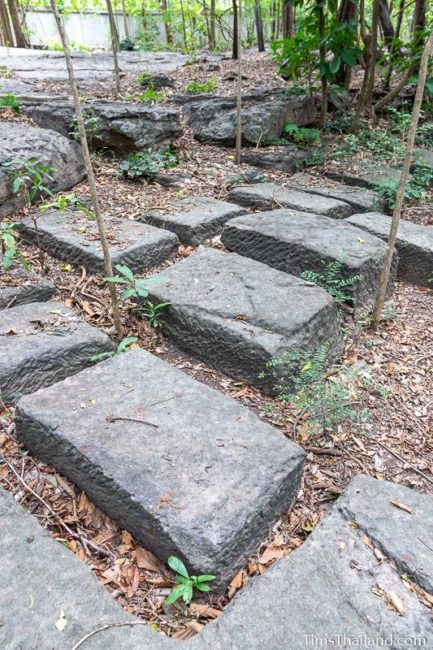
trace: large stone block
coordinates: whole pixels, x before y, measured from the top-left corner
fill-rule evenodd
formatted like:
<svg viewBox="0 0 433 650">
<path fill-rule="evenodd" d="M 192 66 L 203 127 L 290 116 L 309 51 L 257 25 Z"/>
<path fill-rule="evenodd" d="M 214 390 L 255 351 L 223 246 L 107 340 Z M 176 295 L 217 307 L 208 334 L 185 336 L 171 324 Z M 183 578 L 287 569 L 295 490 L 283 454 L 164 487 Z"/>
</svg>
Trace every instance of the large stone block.
<svg viewBox="0 0 433 650">
<path fill-rule="evenodd" d="M 291 210 L 282 209 L 242 216 L 232 220 L 225 226 L 221 239 L 225 246 L 230 250 L 262 262 L 282 271 L 298 276 L 304 271 L 324 272 L 327 265 L 338 260 L 341 264 L 340 279 L 349 279 L 356 275 L 362 275 L 362 279 L 356 281 L 352 287 L 345 287 L 344 291 L 351 295 L 355 312 L 365 311 L 373 306 L 387 246 L 381 240 L 344 221 L 337 221 L 327 217 Z M 394 257 L 388 293 L 392 292 L 398 258 Z"/>
<path fill-rule="evenodd" d="M 433 625 L 430 608 L 420 601 L 410 582 L 416 583 L 432 594 L 433 565 L 431 552 L 428 547 L 433 534 L 433 499 L 401 486 L 359 475 L 354 479 L 328 515 L 300 548 L 274 565 L 263 575 L 252 581 L 232 602 L 223 616 L 191 641 L 191 649 L 240 650 L 282 649 L 301 650 L 310 647 L 410 647 L 433 648 Z M 410 514 L 392 504 L 401 503 L 411 508 Z"/>
<path fill-rule="evenodd" d="M 89 358 L 94 354 L 111 350 L 113 346 L 109 338 L 103 333 L 89 325 L 61 303 L 52 302 L 48 303 L 32 303 L 0 311 L 0 391 L 3 401 L 14 401 L 22 395 L 33 392 L 44 386 L 50 385 L 80 371 L 91 364 Z"/>
<path fill-rule="evenodd" d="M 301 191 L 285 188 L 273 183 L 260 183 L 248 186 L 241 186 L 233 188 L 229 193 L 227 197 L 228 201 L 244 206 L 259 210 L 272 210 L 278 208 L 288 208 L 317 214 L 326 215 L 330 217 L 342 219 L 351 215 L 354 211 L 349 204 L 340 200 L 333 198 L 316 195 Z"/>
<path fill-rule="evenodd" d="M 52 173 L 53 181 L 47 180 L 43 183 L 57 193 L 70 188 L 85 178 L 85 169 L 80 148 L 78 144 L 53 131 L 34 127 L 27 123 L 8 121 L 0 122 L 0 217 L 8 216 L 21 209 L 24 205 L 23 193 L 13 194 L 12 189 L 12 183 L 4 164 L 16 160 L 27 160 L 33 157 L 54 169 Z"/>
<path fill-rule="evenodd" d="M 401 170 L 391 167 L 383 165 L 368 166 L 368 165 L 353 171 L 348 171 L 336 168 L 330 168 L 325 171 L 325 175 L 332 179 L 346 184 L 350 186 L 356 186 L 374 190 L 387 186 L 397 187 L 400 179 Z"/>
<path fill-rule="evenodd" d="M 36 244 L 52 256 L 69 262 L 77 266 L 82 265 L 91 273 L 104 273 L 104 259 L 96 223 L 81 212 L 64 212 L 56 210 L 37 215 L 37 229 L 31 217 L 27 218 L 18 224 L 22 238 Z M 156 228 L 150 225 L 124 219 L 106 219 L 107 237 L 113 265 L 125 264 L 135 273 L 144 271 L 159 265 L 174 254 L 178 243 L 178 237 L 173 233 Z"/>
<path fill-rule="evenodd" d="M 43 302 L 49 300 L 56 292 L 55 286 L 50 278 L 43 277 L 35 273 L 30 273 L 14 265 L 13 269 L 0 276 L 0 309 L 35 302 Z M 2 263 L 2 257 L 0 252 L 0 271 Z"/>
<path fill-rule="evenodd" d="M 123 151 L 133 151 L 150 148 L 154 151 L 164 151 L 170 148 L 183 131 L 180 119 L 180 114 L 176 109 L 158 106 L 152 107 L 141 104 L 105 102 L 91 102 L 83 105 L 85 119 L 94 120 L 95 128 L 95 137 L 92 137 L 92 146 L 97 147 L 103 147 Z M 23 110 L 36 123 L 43 128 L 52 129 L 69 138 L 75 117 L 75 111 L 72 102 L 57 101 L 27 106 Z"/>
<path fill-rule="evenodd" d="M 175 211 L 169 214 L 162 214 L 157 211 L 143 214 L 142 220 L 157 227 L 167 229 L 175 233 L 181 242 L 187 245 L 197 246 L 207 239 L 220 234 L 226 222 L 230 219 L 243 214 L 247 211 L 230 203 L 215 199 L 211 197 L 194 196 L 179 201 L 175 207 Z"/>
<path fill-rule="evenodd" d="M 432 280 L 433 276 L 433 226 L 425 226 L 401 220 L 399 224 L 396 243 L 396 247 L 399 257 L 399 263 L 397 269 L 398 276 L 413 284 L 433 288 Z M 354 225 L 386 241 L 388 240 L 391 226 L 391 217 L 375 212 L 354 215 L 347 220 Z"/>
<path fill-rule="evenodd" d="M 313 123 L 317 117 L 317 109 L 313 97 L 293 95 L 284 88 L 265 90 L 253 90 L 242 96 L 242 142 L 247 145 L 255 145 L 262 141 L 280 137 L 282 133 L 284 125 L 288 122 L 303 126 Z M 184 110 L 187 121 L 191 127 L 195 138 L 201 142 L 217 144 L 227 146 L 234 146 L 236 137 L 236 97 L 216 97 L 202 99 L 187 103 Z"/>
<path fill-rule="evenodd" d="M 11 650 L 36 648 L 40 650 L 58 650 L 72 647 L 98 627 L 135 620 L 122 609 L 96 579 L 88 566 L 60 543 L 54 540 L 32 515 L 16 502 L 13 496 L 0 488 L 0 515 L 1 523 L 0 546 L 0 560 L 2 568 L 0 575 L 0 609 L 2 613 L 0 629 L 0 647 L 4 650 Z M 167 648 L 176 644 L 151 630 L 140 625 L 140 650 Z M 66 626 L 62 631 L 56 627 L 63 610 Z M 129 634 L 126 628 L 121 636 L 126 640 Z"/>
<path fill-rule="evenodd" d="M 144 350 L 133 350 L 102 363 L 62 382 L 20 400 L 17 409 L 17 433 L 22 442 L 40 458 L 67 476 L 113 519 L 164 561 L 173 554 L 185 561 L 193 574 L 208 573 L 217 576 L 216 589 L 224 586 L 267 536 L 270 527 L 291 504 L 297 493 L 304 457 L 302 450 L 239 403 L 196 381 Z"/>
<path fill-rule="evenodd" d="M 329 344 L 329 358 L 335 358 L 341 352 L 341 332 L 336 306 L 325 291 L 307 282 L 272 269 L 265 265 L 243 257 L 211 249 L 200 249 L 197 253 L 165 270 L 162 275 L 166 282 L 154 284 L 150 281 L 148 287 L 154 301 L 171 304 L 164 312 L 163 327 L 166 334 L 180 347 L 231 376 L 270 391 L 277 381 L 266 373 L 266 363 L 273 359 L 279 359 L 291 352 L 298 351 L 307 358 L 322 344 Z M 287 380 L 293 371 L 289 364 L 278 369 Z M 264 370 L 267 375 L 263 378 L 259 376 Z"/>
<path fill-rule="evenodd" d="M 357 212 L 366 212 L 382 208 L 383 201 L 377 192 L 370 189 L 336 183 L 326 186 L 318 185 L 316 178 L 304 173 L 298 173 L 291 177 L 288 181 L 289 186 L 304 192 L 323 196 L 336 199 L 347 203 Z"/>
</svg>

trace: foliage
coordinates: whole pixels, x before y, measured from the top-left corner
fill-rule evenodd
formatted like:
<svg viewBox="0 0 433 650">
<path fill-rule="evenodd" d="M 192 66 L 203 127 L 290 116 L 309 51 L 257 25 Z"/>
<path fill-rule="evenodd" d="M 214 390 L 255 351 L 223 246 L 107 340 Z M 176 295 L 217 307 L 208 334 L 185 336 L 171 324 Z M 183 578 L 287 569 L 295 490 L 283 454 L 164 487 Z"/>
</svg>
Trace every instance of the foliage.
<svg viewBox="0 0 433 650">
<path fill-rule="evenodd" d="M 120 355 L 121 354 L 129 349 L 131 345 L 137 343 L 138 339 L 137 337 L 127 337 L 122 340 L 114 351 L 105 352 L 96 354 L 89 357 L 89 361 L 93 362 L 102 360 L 102 359 Z"/>
<path fill-rule="evenodd" d="M 189 94 L 214 93 L 217 89 L 217 81 L 214 79 L 210 79 L 202 83 L 196 81 L 192 81 L 186 85 L 186 92 Z"/>
<path fill-rule="evenodd" d="M 53 196 L 53 192 L 46 186 L 46 182 L 53 181 L 52 173 L 56 170 L 45 164 L 35 157 L 24 160 L 18 158 L 1 165 L 6 168 L 6 172 L 12 182 L 12 189 L 13 193 L 23 192 L 28 203 L 34 200 L 37 196 L 45 194 L 49 196 Z"/>
<path fill-rule="evenodd" d="M 6 78 L 10 78 L 12 73 L 11 74 L 11 70 L 5 66 L 1 65 L 0 68 L 0 77 Z"/>
<path fill-rule="evenodd" d="M 344 260 L 340 258 L 329 263 L 322 261 L 325 266 L 323 273 L 316 272 L 311 270 L 307 270 L 301 273 L 301 277 L 306 280 L 324 288 L 332 297 L 337 304 L 342 305 L 350 303 L 353 299 L 352 295 L 346 291 L 353 289 L 354 285 L 362 280 L 364 276 L 360 273 L 347 278 L 342 278 L 342 272 Z"/>
<path fill-rule="evenodd" d="M 150 82 L 146 89 L 138 96 L 140 100 L 144 102 L 149 101 L 159 101 L 164 99 L 167 95 L 166 91 L 159 91 L 155 90 L 154 85 Z"/>
<path fill-rule="evenodd" d="M 406 185 L 404 198 L 408 201 L 421 200 L 425 197 L 427 189 L 433 179 L 433 170 L 420 164 L 415 164 L 412 169 L 412 174 Z M 391 179 L 382 183 L 377 187 L 377 191 L 380 197 L 384 200 L 387 210 L 393 210 L 399 185 L 399 179 Z"/>
<path fill-rule="evenodd" d="M 296 124 L 288 123 L 283 127 L 283 132 L 287 137 L 295 142 L 300 143 L 309 142 L 316 143 L 320 143 L 320 130 L 317 128 L 306 128 L 297 126 Z"/>
<path fill-rule="evenodd" d="M 134 311 L 139 313 L 147 320 L 151 327 L 158 328 L 162 326 L 163 310 L 169 306 L 170 306 L 170 303 L 162 303 L 156 304 L 151 301 L 146 300 L 143 305 L 135 308 Z"/>
<path fill-rule="evenodd" d="M 134 153 L 129 154 L 126 160 L 121 163 L 119 169 L 119 176 L 128 178 L 134 180 L 138 178 L 146 178 L 150 180 L 154 178 L 162 169 L 177 167 L 179 163 L 178 155 L 170 151 L 162 153 L 154 153 L 149 149 Z"/>
<path fill-rule="evenodd" d="M 20 105 L 17 99 L 15 94 L 11 93 L 7 93 L 2 97 L 0 97 L 0 107 L 9 108 L 13 110 L 18 113 L 20 112 Z"/>
<path fill-rule="evenodd" d="M 367 418 L 369 414 L 366 410 L 359 411 L 352 407 L 354 395 L 350 387 L 326 373 L 329 354 L 329 344 L 322 344 L 310 358 L 300 351 L 293 351 L 288 353 L 281 358 L 271 360 L 267 365 L 273 376 L 279 378 L 279 382 L 274 386 L 279 400 L 293 404 L 300 410 L 307 413 L 310 421 L 330 430 L 339 423 L 345 420 L 362 420 Z M 282 373 L 285 378 L 281 380 Z"/>
<path fill-rule="evenodd" d="M 92 220 L 96 220 L 95 214 L 89 210 L 88 210 L 76 195 L 75 193 L 69 193 L 65 195 L 59 196 L 53 201 L 48 203 L 44 203 L 39 206 L 39 211 L 44 211 L 48 209 L 58 209 L 66 212 L 70 208 L 78 210 L 84 213 L 88 218 Z"/>
<path fill-rule="evenodd" d="M 93 109 L 85 109 L 83 112 L 83 119 L 85 131 L 89 145 L 92 147 L 97 142 L 102 140 L 102 123 L 101 118 L 97 115 Z M 73 139 L 79 142 L 80 138 L 77 121 L 74 117 L 69 124 L 69 136 Z"/>
<path fill-rule="evenodd" d="M 3 255 L 2 267 L 4 271 L 8 271 L 11 267 L 15 258 L 18 258 L 26 271 L 31 270 L 25 258 L 17 246 L 17 241 L 19 237 L 17 229 L 17 224 L 9 221 L 5 221 L 0 224 L 0 244 Z"/>
<path fill-rule="evenodd" d="M 165 605 L 170 605 L 180 598 L 187 604 L 192 600 L 193 594 L 193 590 L 195 589 L 201 592 L 207 592 L 211 589 L 207 583 L 214 580 L 216 576 L 208 575 L 190 576 L 185 566 L 182 561 L 174 556 L 168 558 L 167 563 L 176 573 L 175 579 L 178 584 L 171 592 L 165 601 Z"/>
<path fill-rule="evenodd" d="M 135 49 L 135 39 L 133 39 L 129 37 L 125 37 L 125 38 L 121 40 L 119 44 L 121 52 L 122 51 L 134 51 Z"/>
</svg>

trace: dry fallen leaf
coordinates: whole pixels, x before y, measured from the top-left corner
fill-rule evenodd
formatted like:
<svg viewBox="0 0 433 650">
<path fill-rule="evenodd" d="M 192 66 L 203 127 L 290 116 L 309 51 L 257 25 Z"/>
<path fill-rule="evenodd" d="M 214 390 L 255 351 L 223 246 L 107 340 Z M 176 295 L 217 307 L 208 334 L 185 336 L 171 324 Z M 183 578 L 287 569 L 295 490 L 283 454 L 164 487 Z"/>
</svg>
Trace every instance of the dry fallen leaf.
<svg viewBox="0 0 433 650">
<path fill-rule="evenodd" d="M 213 608 L 205 604 L 194 603 L 190 603 L 189 610 L 191 614 L 200 616 L 206 618 L 215 619 L 219 617 L 222 613 L 222 611 Z"/>
<path fill-rule="evenodd" d="M 402 599 L 394 592 L 386 592 L 386 597 L 387 601 L 392 607 L 394 609 L 398 612 L 399 615 L 403 616 L 405 615 L 405 611 Z"/>
<path fill-rule="evenodd" d="M 174 633 L 171 638 L 178 640 L 186 640 L 192 637 L 201 632 L 204 626 L 196 621 L 191 621 L 187 623 L 184 629 L 182 629 Z"/>
<path fill-rule="evenodd" d="M 138 567 L 153 572 L 157 572 L 157 573 L 161 571 L 161 566 L 157 559 L 148 551 L 140 547 L 139 547 L 134 551 L 135 556 L 135 560 Z"/>
<path fill-rule="evenodd" d="M 235 595 L 236 591 L 242 587 L 243 583 L 244 576 L 244 572 L 242 568 L 236 575 L 229 585 L 228 594 L 228 598 L 231 599 Z"/>
</svg>

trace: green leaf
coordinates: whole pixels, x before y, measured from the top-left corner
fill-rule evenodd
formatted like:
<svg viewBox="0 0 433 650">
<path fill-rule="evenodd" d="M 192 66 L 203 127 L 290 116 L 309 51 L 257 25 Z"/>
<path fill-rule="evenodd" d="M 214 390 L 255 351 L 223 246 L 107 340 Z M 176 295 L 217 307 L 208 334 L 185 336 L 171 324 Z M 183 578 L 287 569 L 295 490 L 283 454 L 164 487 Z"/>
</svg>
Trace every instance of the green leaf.
<svg viewBox="0 0 433 650">
<path fill-rule="evenodd" d="M 133 273 L 129 267 L 125 265 L 119 264 L 115 266 L 116 270 L 122 275 L 126 277 L 130 282 L 134 282 L 134 277 Z"/>
<path fill-rule="evenodd" d="M 166 605 L 170 605 L 183 596 L 185 589 L 185 585 L 181 584 L 179 585 L 178 585 L 174 588 L 166 599 L 165 602 Z"/>
<path fill-rule="evenodd" d="M 215 576 L 211 575 L 201 575 L 196 578 L 197 583 L 208 582 L 215 580 Z"/>
<path fill-rule="evenodd" d="M 196 584 L 195 587 L 196 589 L 202 592 L 206 592 L 210 591 L 210 586 L 204 583 L 198 584 Z"/>
<path fill-rule="evenodd" d="M 356 66 L 357 60 L 355 56 L 352 52 L 348 51 L 343 51 L 341 57 L 342 55 L 342 59 L 349 67 L 353 67 Z"/>
<path fill-rule="evenodd" d="M 335 56 L 333 60 L 331 62 L 329 66 L 330 71 L 334 74 L 336 74 L 340 68 L 341 62 L 340 56 Z"/>
<path fill-rule="evenodd" d="M 124 284 L 129 284 L 128 280 L 124 279 L 126 278 L 121 278 L 118 276 L 108 276 L 104 278 L 107 282 L 110 282 Z"/>
<path fill-rule="evenodd" d="M 128 288 L 122 292 L 122 297 L 126 299 L 131 297 L 137 295 L 137 290 L 133 288 Z"/>
<path fill-rule="evenodd" d="M 125 337 L 118 346 L 116 350 L 116 354 L 118 354 L 122 353 L 131 345 L 137 342 L 138 341 L 138 337 Z"/>
<path fill-rule="evenodd" d="M 190 578 L 187 570 L 185 566 L 181 560 L 174 556 L 170 556 L 167 561 L 168 566 L 172 569 L 178 574 L 186 578 Z"/>
<path fill-rule="evenodd" d="M 193 589 L 192 585 L 189 583 L 184 586 L 184 588 L 183 599 L 185 603 L 189 603 L 191 600 L 193 596 Z"/>
<path fill-rule="evenodd" d="M 5 271 L 9 270 L 12 265 L 16 250 L 12 247 L 8 248 L 3 257 L 3 267 Z"/>
</svg>

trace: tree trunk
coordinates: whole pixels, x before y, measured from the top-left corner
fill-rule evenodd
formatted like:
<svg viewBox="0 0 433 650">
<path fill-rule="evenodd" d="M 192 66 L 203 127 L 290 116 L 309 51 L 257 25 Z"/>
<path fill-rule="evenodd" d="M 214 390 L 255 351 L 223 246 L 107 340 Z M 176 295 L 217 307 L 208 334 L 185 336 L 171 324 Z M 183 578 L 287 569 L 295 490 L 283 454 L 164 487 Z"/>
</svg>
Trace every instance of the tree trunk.
<svg viewBox="0 0 433 650">
<path fill-rule="evenodd" d="M 232 0 L 233 12 L 233 27 L 232 50 L 232 58 L 237 61 L 239 54 L 239 24 L 238 7 L 237 0 Z"/>
<path fill-rule="evenodd" d="M 356 16 L 357 6 L 356 0 L 342 0 L 338 15 L 338 20 L 340 24 L 349 23 L 354 20 Z M 347 89 L 350 88 L 352 68 L 343 62 L 336 76 L 337 84 Z"/>
<path fill-rule="evenodd" d="M 53 12 L 63 47 L 71 90 L 72 92 L 77 123 L 83 155 L 85 165 L 89 183 L 94 213 L 97 222 L 104 258 L 104 268 L 106 276 L 113 277 L 113 269 L 106 234 L 104 219 L 101 213 L 88 145 L 79 95 L 75 78 L 69 41 L 55 0 L 50 0 L 51 7 Z M 111 298 L 113 318 L 116 331 L 119 338 L 123 338 L 123 332 L 118 305 L 116 289 L 114 283 L 108 283 Z"/>
<path fill-rule="evenodd" d="M 6 5 L 5 0 L 0 0 L 0 23 L 5 47 L 13 47 L 14 43 L 13 35 L 9 18 L 8 11 Z"/>
<path fill-rule="evenodd" d="M 394 66 L 393 59 L 394 56 L 397 51 L 401 53 L 400 48 L 398 48 L 396 41 L 398 41 L 400 35 L 403 17 L 405 6 L 405 0 L 400 0 L 396 27 L 393 42 L 389 50 L 390 60 L 389 66 L 386 74 L 384 80 L 384 85 L 386 89 L 389 89 L 391 79 Z"/>
<path fill-rule="evenodd" d="M 122 0 L 122 10 L 124 27 L 125 37 L 129 38 L 130 35 L 128 17 L 128 13 L 127 15 L 125 0 Z"/>
<path fill-rule="evenodd" d="M 383 32 L 385 42 L 389 52 L 391 49 L 392 45 L 395 35 L 395 31 L 391 20 L 390 13 L 387 0 L 379 0 L 379 16 L 380 22 Z"/>
<path fill-rule="evenodd" d="M 165 30 L 167 44 L 173 45 L 173 34 L 171 26 L 171 23 L 168 11 L 168 7 L 167 0 L 160 0 L 160 5 L 162 13 Z"/>
<path fill-rule="evenodd" d="M 422 55 L 418 81 L 412 115 L 412 119 L 408 135 L 405 157 L 403 165 L 392 218 L 387 250 L 379 283 L 379 287 L 373 311 L 373 327 L 377 327 L 380 320 L 382 310 L 385 299 L 389 278 L 400 219 L 404 201 L 406 187 L 409 176 L 412 159 L 417 127 L 419 120 L 424 93 L 427 75 L 429 59 L 433 49 L 433 32 L 431 32 Z"/>
<path fill-rule="evenodd" d="M 185 17 L 184 8 L 182 0 L 180 0 L 181 15 L 182 21 L 182 29 L 184 45 L 184 49 L 186 52 L 187 48 L 187 41 L 186 24 Z"/>
<path fill-rule="evenodd" d="M 15 39 L 16 47 L 21 48 L 26 48 L 30 46 L 25 36 L 22 28 L 21 23 L 18 7 L 17 0 L 8 0 L 9 11 L 15 35 Z"/>
<path fill-rule="evenodd" d="M 363 14 L 365 7 L 365 2 L 361 0 L 360 9 L 361 27 L 365 48 L 364 47 L 365 69 L 363 83 L 359 97 L 354 118 L 352 125 L 352 130 L 356 130 L 360 118 L 367 112 L 373 112 L 372 103 L 375 75 L 377 47 L 377 39 L 379 16 L 379 0 L 373 0 L 373 8 L 371 30 L 370 34 L 365 33 L 365 18 Z"/>
<path fill-rule="evenodd" d="M 255 0 L 255 20 L 256 24 L 257 38 L 258 48 L 259 52 L 265 52 L 265 45 L 263 24 L 262 13 L 261 9 L 260 0 Z"/>
<path fill-rule="evenodd" d="M 242 95 L 241 97 L 242 89 L 242 70 L 241 66 L 242 52 L 242 28 L 243 24 L 242 17 L 242 0 L 238 0 L 237 41 L 237 58 L 238 62 L 237 79 L 236 119 L 236 137 L 235 160 L 236 165 L 241 165 L 242 145 L 242 118 L 241 111 Z"/>
<path fill-rule="evenodd" d="M 325 39 L 326 33 L 325 16 L 323 0 L 316 0 L 317 7 L 318 27 L 320 42 L 319 52 L 320 64 L 322 66 L 326 64 L 326 50 Z M 321 74 L 320 76 L 321 82 L 321 99 L 320 122 L 320 126 L 322 129 L 326 120 L 328 106 L 328 83 L 325 75 Z"/>
<path fill-rule="evenodd" d="M 276 36 L 276 4 L 275 0 L 272 0 L 270 8 L 270 16 L 271 36 L 271 40 L 274 40 Z"/>
<path fill-rule="evenodd" d="M 111 0 L 106 0 L 106 2 L 109 19 L 111 38 L 112 50 L 115 78 L 115 94 L 116 98 L 120 95 L 121 91 L 120 78 L 120 72 L 118 60 L 119 43 L 119 39 L 112 6 Z"/>
<path fill-rule="evenodd" d="M 209 46 L 210 50 L 214 50 L 216 47 L 216 0 L 210 0 L 210 10 L 209 33 Z"/>
<path fill-rule="evenodd" d="M 290 0 L 282 0 L 282 34 L 283 38 L 293 38 L 295 35 L 295 17 L 294 6 Z"/>
</svg>

